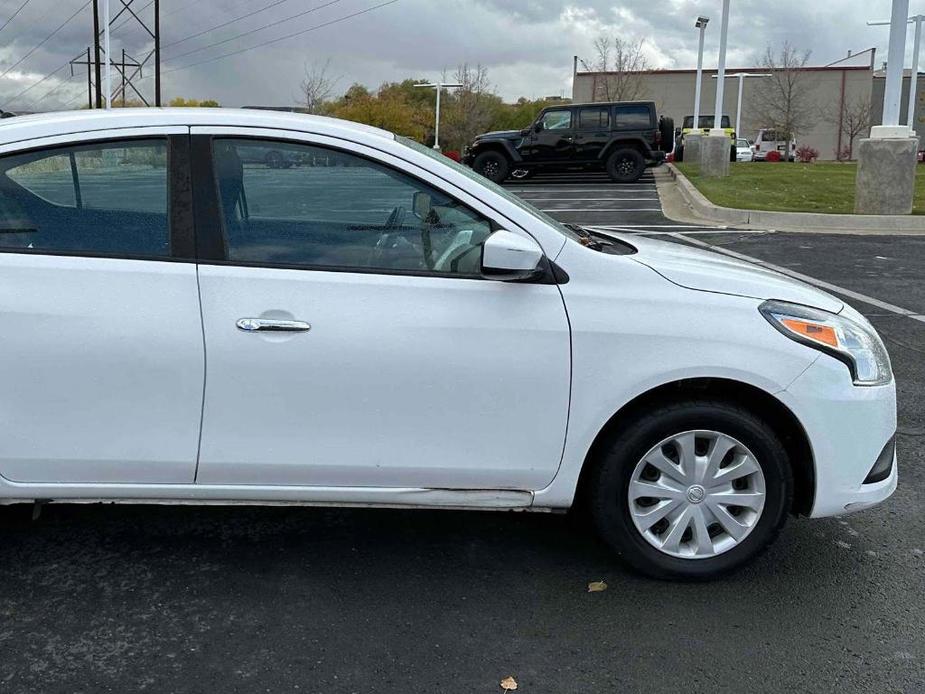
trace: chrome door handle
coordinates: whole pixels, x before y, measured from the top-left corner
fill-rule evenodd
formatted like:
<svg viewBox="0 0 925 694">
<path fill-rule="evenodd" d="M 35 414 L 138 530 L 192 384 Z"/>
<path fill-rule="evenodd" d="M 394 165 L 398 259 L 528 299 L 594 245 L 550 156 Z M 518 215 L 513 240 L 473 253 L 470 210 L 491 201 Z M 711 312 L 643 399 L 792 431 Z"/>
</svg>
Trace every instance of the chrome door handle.
<svg viewBox="0 0 925 694">
<path fill-rule="evenodd" d="M 240 330 L 246 332 L 306 332 L 311 329 L 311 325 L 306 322 L 291 320 L 274 320 L 255 318 L 241 318 L 236 323 L 236 327 Z"/>
</svg>

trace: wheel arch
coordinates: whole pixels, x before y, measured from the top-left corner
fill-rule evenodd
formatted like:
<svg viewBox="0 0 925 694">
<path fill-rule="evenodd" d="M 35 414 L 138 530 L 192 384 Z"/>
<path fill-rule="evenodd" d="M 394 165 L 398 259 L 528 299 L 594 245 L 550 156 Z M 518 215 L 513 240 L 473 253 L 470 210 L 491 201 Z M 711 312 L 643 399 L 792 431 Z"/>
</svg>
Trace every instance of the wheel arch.
<svg viewBox="0 0 925 694">
<path fill-rule="evenodd" d="M 780 437 L 787 453 L 794 477 L 794 498 L 792 512 L 799 515 L 809 515 L 815 495 L 815 465 L 809 438 L 801 423 L 789 408 L 771 394 L 753 385 L 730 379 L 709 377 L 684 379 L 660 385 L 637 396 L 614 413 L 597 434 L 585 457 L 577 484 L 575 503 L 580 504 L 586 498 L 588 481 L 600 456 L 601 447 L 615 435 L 654 407 L 683 399 L 707 399 L 728 402 L 749 410 L 767 422 Z"/>
<path fill-rule="evenodd" d="M 499 141 L 489 141 L 481 144 L 472 151 L 473 158 L 478 156 L 483 153 L 490 151 L 494 151 L 503 154 L 513 163 L 523 161 L 522 157 L 518 151 L 507 141 L 497 140 Z"/>
</svg>

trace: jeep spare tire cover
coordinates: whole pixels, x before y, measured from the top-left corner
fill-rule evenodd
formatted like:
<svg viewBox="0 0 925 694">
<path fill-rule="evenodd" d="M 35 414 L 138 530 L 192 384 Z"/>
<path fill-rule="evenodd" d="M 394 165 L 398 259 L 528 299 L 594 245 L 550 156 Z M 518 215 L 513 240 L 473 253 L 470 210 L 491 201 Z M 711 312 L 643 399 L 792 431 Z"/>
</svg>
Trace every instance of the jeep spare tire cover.
<svg viewBox="0 0 925 694">
<path fill-rule="evenodd" d="M 674 142 L 675 132 L 674 119 L 664 116 L 660 118 L 659 124 L 659 128 L 661 139 L 660 149 L 666 153 L 674 150 Z"/>
</svg>

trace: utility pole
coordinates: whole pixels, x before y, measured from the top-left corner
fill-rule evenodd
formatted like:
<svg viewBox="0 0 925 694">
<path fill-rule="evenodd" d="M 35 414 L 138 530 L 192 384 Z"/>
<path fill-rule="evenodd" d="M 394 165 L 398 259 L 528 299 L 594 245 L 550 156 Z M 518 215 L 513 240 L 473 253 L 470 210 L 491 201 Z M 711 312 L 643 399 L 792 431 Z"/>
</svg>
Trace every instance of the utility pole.
<svg viewBox="0 0 925 694">
<path fill-rule="evenodd" d="M 720 134 L 725 135 L 721 127 L 722 115 L 724 104 L 724 96 L 725 72 L 730 6 L 730 0 L 723 0 L 718 68 L 717 75 L 717 83 L 713 129 L 710 135 L 715 135 Z"/>
<path fill-rule="evenodd" d="M 922 26 L 925 21 L 925 15 L 916 15 L 908 18 L 908 24 L 915 24 L 914 43 L 912 61 L 912 65 L 907 113 L 907 125 L 914 130 L 915 128 L 915 116 L 917 104 L 917 83 L 919 68 Z M 891 21 L 887 20 L 867 21 L 868 26 L 878 26 L 891 25 Z"/>
<path fill-rule="evenodd" d="M 126 91 L 131 89 L 142 103 L 147 106 L 151 105 L 152 99 L 141 92 L 133 81 L 142 76 L 143 68 L 153 62 L 155 82 L 154 87 L 153 103 L 157 106 L 161 106 L 160 25 L 160 0 L 153 0 L 153 18 L 146 20 L 140 15 L 151 3 L 145 4 L 141 10 L 135 11 L 134 4 L 142 0 L 120 0 L 121 9 L 110 17 L 109 8 L 109 0 L 92 0 L 93 6 L 94 59 L 92 67 L 95 75 L 95 108 L 111 107 L 112 99 L 120 97 L 125 100 Z M 111 59 L 111 29 L 124 14 L 130 15 L 129 20 L 122 24 L 137 23 L 153 42 L 153 47 L 140 61 L 126 54 L 120 63 Z M 120 70 L 120 86 L 114 95 L 112 88 L 112 69 Z M 100 3 L 102 3 L 103 20 L 101 27 L 100 16 Z M 83 64 L 75 59 L 71 64 Z M 104 60 L 106 69 L 105 76 L 103 72 Z"/>
<path fill-rule="evenodd" d="M 703 57 L 704 50 L 705 32 L 710 19 L 707 17 L 699 16 L 695 24 L 695 28 L 699 29 L 699 44 L 695 88 L 695 101 L 693 115 L 693 129 L 699 129 L 700 110 L 701 102 L 702 79 Z"/>
<path fill-rule="evenodd" d="M 726 58 L 730 9 L 730 0 L 723 0 L 722 9 L 716 90 L 716 96 L 713 117 L 713 125 L 708 135 L 702 139 L 700 155 L 700 171 L 703 176 L 716 178 L 728 176 L 730 169 L 729 165 L 734 149 L 734 145 L 722 127 L 722 121 L 724 106 L 724 99 Z"/>
<path fill-rule="evenodd" d="M 441 93 L 444 88 L 461 88 L 465 85 L 459 84 L 450 84 L 439 81 L 435 83 L 416 84 L 415 87 L 420 88 L 429 88 L 436 89 L 436 106 L 435 129 L 435 140 L 433 149 L 440 151 L 439 140 L 440 116 L 441 104 Z"/>
<path fill-rule="evenodd" d="M 121 95 L 122 107 L 126 105 L 125 91 L 130 88 L 143 100 L 142 96 L 126 76 L 129 69 L 138 71 L 142 67 L 140 63 L 129 55 L 123 49 L 121 62 L 110 61 L 110 66 L 121 74 L 121 88 L 117 93 L 112 95 L 114 99 Z M 96 84 L 92 78 L 102 64 L 94 62 L 91 56 L 91 48 L 87 47 L 86 51 L 69 61 L 71 77 L 75 74 L 75 66 L 87 67 L 88 108 L 94 108 L 94 100 Z"/>
<path fill-rule="evenodd" d="M 109 4 L 109 0 L 102 0 L 103 4 L 104 40 L 104 49 L 106 62 L 105 79 L 105 109 L 111 109 L 112 103 L 111 72 L 111 56 L 110 33 L 111 24 L 110 19 Z"/>
<path fill-rule="evenodd" d="M 95 108 L 102 108 L 102 89 L 101 66 L 100 36 L 99 19 L 99 11 L 98 0 L 93 0 L 93 24 L 94 46 L 94 61 L 95 83 Z"/>
</svg>

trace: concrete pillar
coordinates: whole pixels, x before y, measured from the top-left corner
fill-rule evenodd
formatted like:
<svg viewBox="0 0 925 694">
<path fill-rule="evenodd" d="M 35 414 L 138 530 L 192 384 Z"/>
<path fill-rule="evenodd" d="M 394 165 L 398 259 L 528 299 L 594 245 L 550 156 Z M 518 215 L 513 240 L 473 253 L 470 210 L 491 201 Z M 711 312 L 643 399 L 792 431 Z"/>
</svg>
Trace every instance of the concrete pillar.
<svg viewBox="0 0 925 694">
<path fill-rule="evenodd" d="M 683 158 L 684 162 L 690 162 L 696 165 L 700 164 L 702 145 L 701 147 L 703 136 L 699 133 L 690 132 L 684 136 L 684 151 Z"/>
<path fill-rule="evenodd" d="M 710 135 L 702 138 L 700 166 L 700 172 L 702 176 L 711 177 L 724 177 L 729 176 L 731 140 L 724 132 L 722 135 Z"/>
<path fill-rule="evenodd" d="M 858 162 L 856 186 L 855 214 L 911 215 L 913 207 L 919 138 L 907 137 L 861 139 L 856 148 Z"/>
</svg>

